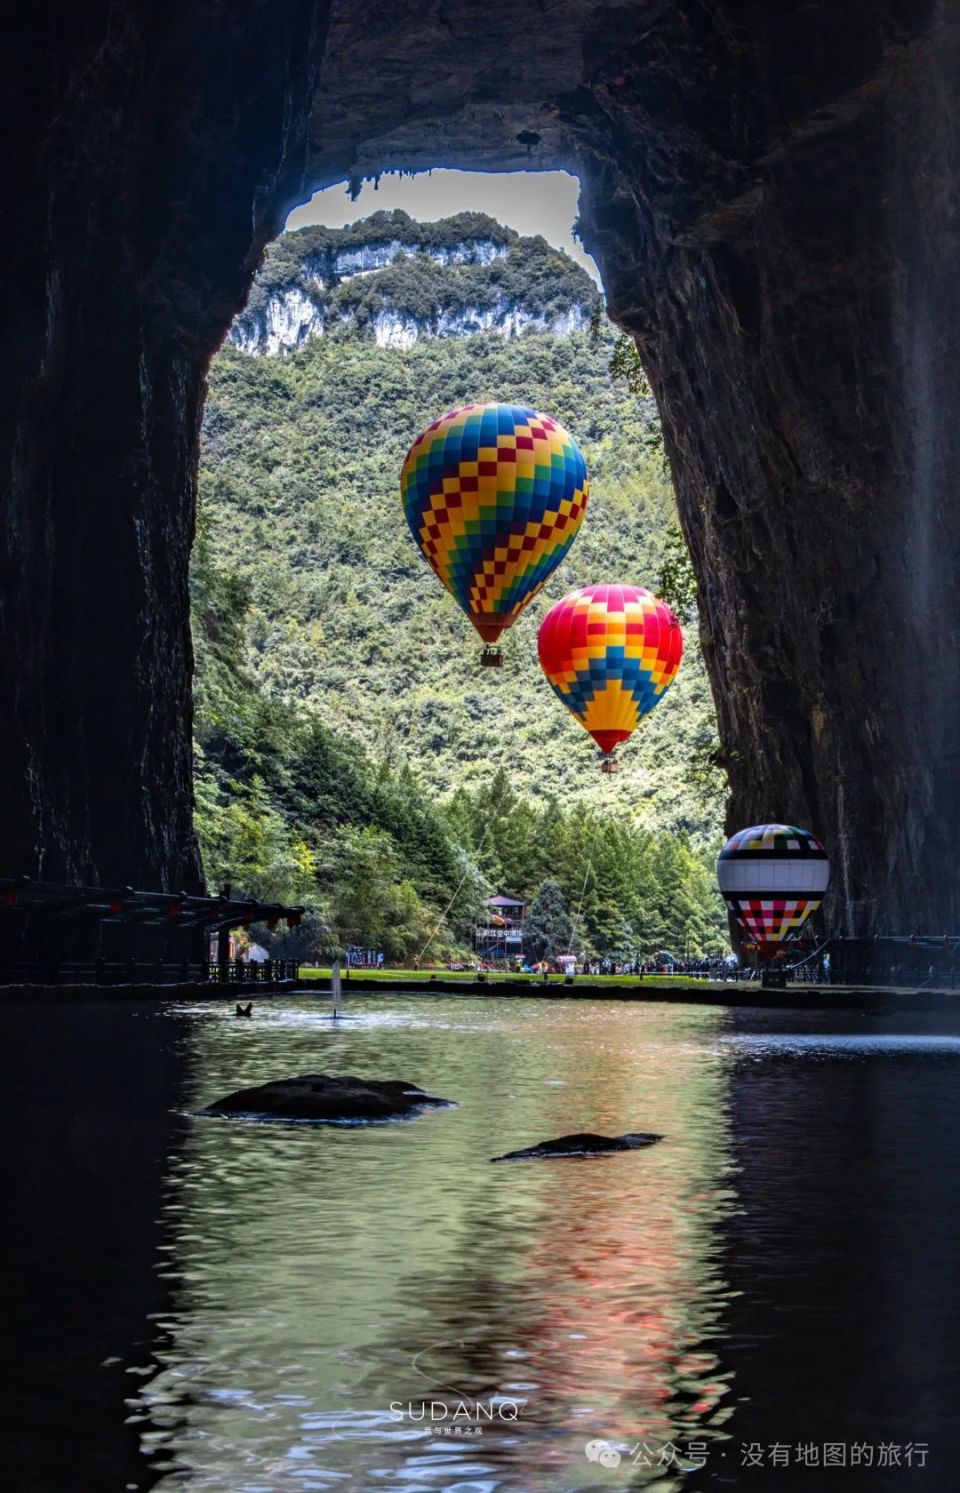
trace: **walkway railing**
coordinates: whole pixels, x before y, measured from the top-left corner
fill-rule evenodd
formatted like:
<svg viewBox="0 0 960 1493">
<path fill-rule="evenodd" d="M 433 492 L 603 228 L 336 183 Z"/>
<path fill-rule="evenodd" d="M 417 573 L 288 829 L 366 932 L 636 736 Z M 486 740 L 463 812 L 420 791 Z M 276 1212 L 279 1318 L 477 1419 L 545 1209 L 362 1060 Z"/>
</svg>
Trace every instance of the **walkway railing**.
<svg viewBox="0 0 960 1493">
<path fill-rule="evenodd" d="M 98 959 L 89 961 L 0 961 L 0 984 L 35 984 L 154 985 L 195 984 L 227 985 L 239 987 L 262 986 L 296 982 L 299 978 L 299 962 L 292 960 L 274 960 L 259 962 L 231 961 L 227 963 L 179 961 L 109 961 Z"/>
</svg>

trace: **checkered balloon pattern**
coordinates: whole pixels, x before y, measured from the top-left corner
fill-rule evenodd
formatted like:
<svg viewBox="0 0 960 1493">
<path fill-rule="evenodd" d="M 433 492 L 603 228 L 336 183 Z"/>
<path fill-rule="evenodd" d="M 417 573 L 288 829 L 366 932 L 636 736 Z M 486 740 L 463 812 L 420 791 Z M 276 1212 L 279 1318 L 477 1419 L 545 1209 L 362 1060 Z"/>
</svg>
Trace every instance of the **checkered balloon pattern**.
<svg viewBox="0 0 960 1493">
<path fill-rule="evenodd" d="M 642 587 L 601 585 L 577 589 L 550 608 L 537 635 L 540 664 L 554 692 L 606 753 L 630 736 L 644 717 L 656 706 L 677 674 L 682 656 L 682 630 L 669 607 Z"/>
<path fill-rule="evenodd" d="M 415 440 L 406 457 L 401 474 L 401 491 L 406 517 L 414 539 L 439 578 L 469 617 L 485 642 L 492 643 L 508 628 L 566 555 L 584 517 L 588 501 L 588 481 L 584 459 L 573 439 L 553 420 L 527 407 L 493 403 L 466 405 L 433 422 Z"/>
<path fill-rule="evenodd" d="M 751 940 L 761 947 L 783 943 L 803 926 L 811 914 L 819 908 L 821 902 L 803 898 L 787 899 L 748 899 L 727 897 L 726 904 L 745 930 Z"/>
<path fill-rule="evenodd" d="M 827 853 L 820 841 L 807 830 L 783 824 L 766 824 L 749 827 L 734 834 L 723 848 L 718 861 L 718 882 L 727 905 L 752 940 L 757 943 L 762 953 L 769 955 L 798 931 L 819 907 L 829 883 L 830 868 Z"/>
<path fill-rule="evenodd" d="M 727 842 L 720 854 L 719 861 L 731 861 L 749 857 L 754 858 L 761 853 L 765 855 L 775 853 L 778 859 L 792 861 L 796 865 L 807 864 L 827 858 L 823 845 L 812 833 L 804 829 L 776 823 L 748 827 L 734 834 Z"/>
</svg>

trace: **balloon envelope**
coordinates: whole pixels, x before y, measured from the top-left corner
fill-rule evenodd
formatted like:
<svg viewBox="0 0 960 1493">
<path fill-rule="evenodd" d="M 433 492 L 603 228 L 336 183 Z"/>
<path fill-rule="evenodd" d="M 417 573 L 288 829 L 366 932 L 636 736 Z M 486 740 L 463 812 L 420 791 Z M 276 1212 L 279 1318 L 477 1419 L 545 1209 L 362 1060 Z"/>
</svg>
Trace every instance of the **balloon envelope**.
<svg viewBox="0 0 960 1493">
<path fill-rule="evenodd" d="M 730 838 L 721 852 L 717 868 L 718 882 L 728 908 L 767 957 L 804 924 L 809 916 L 819 907 L 829 883 L 830 867 L 827 852 L 819 840 L 807 830 L 780 824 L 764 824 L 743 829 Z"/>
<path fill-rule="evenodd" d="M 554 692 L 606 753 L 630 736 L 644 716 L 655 707 L 677 674 L 682 655 L 682 634 L 671 608 L 642 587 L 599 585 L 576 589 L 553 606 L 545 616 L 537 638 L 540 664 Z"/>
<path fill-rule="evenodd" d="M 443 415 L 418 436 L 408 452 L 401 474 L 401 494 L 408 523 L 420 550 L 487 643 L 493 643 L 507 629 L 565 556 L 583 520 L 589 498 L 586 465 L 577 445 L 558 423 L 528 407 L 494 403 L 467 405 Z"/>
</svg>

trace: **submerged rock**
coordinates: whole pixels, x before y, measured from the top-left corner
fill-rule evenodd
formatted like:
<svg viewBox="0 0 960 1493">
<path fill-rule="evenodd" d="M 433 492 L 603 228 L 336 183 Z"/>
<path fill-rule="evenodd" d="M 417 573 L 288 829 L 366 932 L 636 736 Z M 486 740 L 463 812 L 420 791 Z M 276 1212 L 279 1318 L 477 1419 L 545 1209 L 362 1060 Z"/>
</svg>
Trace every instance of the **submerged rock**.
<svg viewBox="0 0 960 1493">
<path fill-rule="evenodd" d="M 565 1157 L 587 1157 L 643 1148 L 654 1144 L 664 1137 L 653 1133 L 629 1133 L 616 1137 L 609 1137 L 591 1133 L 575 1133 L 491 1158 L 495 1162 L 513 1160 Z"/>
<path fill-rule="evenodd" d="M 452 1101 L 428 1095 L 413 1083 L 397 1080 L 382 1081 L 351 1076 L 312 1074 L 276 1080 L 234 1092 L 204 1108 L 201 1112 L 208 1115 L 245 1115 L 279 1119 L 335 1122 L 387 1120 L 408 1117 L 427 1107 L 449 1105 Z"/>
</svg>

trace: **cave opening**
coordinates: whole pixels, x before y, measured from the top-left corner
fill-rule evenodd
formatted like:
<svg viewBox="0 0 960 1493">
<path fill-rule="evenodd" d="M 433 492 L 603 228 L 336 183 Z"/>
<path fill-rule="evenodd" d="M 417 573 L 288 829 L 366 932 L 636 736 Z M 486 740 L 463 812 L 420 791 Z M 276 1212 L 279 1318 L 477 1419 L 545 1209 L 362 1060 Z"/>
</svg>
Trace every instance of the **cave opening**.
<svg viewBox="0 0 960 1493">
<path fill-rule="evenodd" d="M 602 817 L 605 835 L 634 834 L 635 881 L 645 880 L 647 860 L 679 859 L 691 881 L 689 929 L 659 923 L 644 936 L 611 887 L 624 868 L 595 871 L 592 903 L 620 902 L 624 958 L 636 958 L 640 942 L 716 955 L 725 938 L 708 862 L 722 827 L 722 783 L 716 769 L 715 721 L 689 593 L 670 596 L 688 635 L 683 676 L 634 738 L 617 786 L 597 775 L 592 743 L 556 702 L 536 662 L 536 631 L 549 605 L 579 585 L 628 582 L 661 593 L 671 567 L 690 583 L 652 397 L 629 342 L 604 318 L 598 269 L 575 238 L 580 182 L 567 172 L 480 173 L 440 169 L 322 190 L 290 214 L 210 370 L 199 473 L 199 536 L 193 569 L 197 829 L 209 885 L 312 908 L 294 941 L 282 931 L 264 939 L 271 952 L 321 962 L 322 927 L 336 925 L 339 944 L 369 944 L 376 908 L 349 937 L 339 916 L 323 924 L 316 904 L 356 906 L 342 885 L 344 860 L 361 880 L 354 829 L 380 833 L 381 886 L 407 882 L 441 944 L 455 960 L 472 940 L 474 884 L 456 891 L 462 873 L 430 866 L 381 800 L 391 791 L 407 795 L 407 814 L 422 814 L 421 793 L 442 811 L 432 828 L 498 889 L 533 898 L 546 872 L 517 847 L 529 817 L 542 844 L 561 833 L 549 820 L 584 812 Z M 418 432 L 450 408 L 487 399 L 525 405 L 557 418 L 584 451 L 591 483 L 590 518 L 560 569 L 506 638 L 507 666 L 495 679 L 479 674 L 473 632 L 411 543 L 400 500 L 399 474 L 407 448 Z M 317 788 L 316 763 L 353 752 L 353 772 L 381 781 L 372 802 L 357 785 Z M 382 934 L 391 957 L 411 957 L 424 945 L 394 923 Z M 587 861 L 558 870 L 564 896 L 576 908 Z M 604 957 L 616 952 L 599 913 L 590 911 L 587 930 Z M 599 829 L 570 823 L 569 838 L 592 840 Z M 310 867 L 328 868 L 319 890 Z"/>
</svg>

